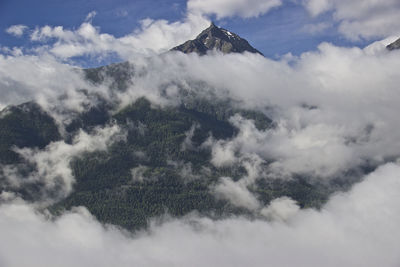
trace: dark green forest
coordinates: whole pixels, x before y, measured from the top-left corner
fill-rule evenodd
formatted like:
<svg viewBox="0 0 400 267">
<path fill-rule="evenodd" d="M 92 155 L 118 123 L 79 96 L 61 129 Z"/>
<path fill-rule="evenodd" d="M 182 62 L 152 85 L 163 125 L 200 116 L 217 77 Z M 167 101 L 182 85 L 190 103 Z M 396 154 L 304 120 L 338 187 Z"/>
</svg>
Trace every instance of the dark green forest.
<svg viewBox="0 0 400 267">
<path fill-rule="evenodd" d="M 215 198 L 209 189 L 221 177 L 230 176 L 236 181 L 246 174 L 246 170 L 240 166 L 217 168 L 210 163 L 211 149 L 200 145 L 211 136 L 217 140 L 233 138 L 239 131 L 228 120 L 233 114 L 239 114 L 248 119 L 252 119 L 258 128 L 264 130 L 274 127 L 273 122 L 261 112 L 231 108 L 227 103 L 212 104 L 207 101 L 196 101 L 185 105 L 162 108 L 153 106 L 146 98 L 140 98 L 135 102 L 112 115 L 106 111 L 105 105 L 94 107 L 81 114 L 66 127 L 72 137 L 81 127 L 89 132 L 99 126 L 117 124 L 128 133 L 126 140 L 115 142 L 105 151 L 87 152 L 75 158 L 69 163 L 76 181 L 72 194 L 52 205 L 50 209 L 55 215 L 76 206 L 84 206 L 102 222 L 116 224 L 131 230 L 147 226 L 149 219 L 166 214 L 177 216 L 183 216 L 191 212 L 197 212 L 206 216 L 220 218 L 235 214 L 254 216 L 247 209 L 234 207 L 227 201 Z M 3 110 L 0 122 L 1 164 L 19 164 L 23 167 L 23 160 L 13 151 L 15 147 L 35 147 L 41 150 L 52 141 L 61 140 L 55 121 L 36 104 L 28 103 Z M 288 196 L 297 201 L 301 207 L 318 207 L 325 201 L 330 192 L 326 186 L 311 184 L 305 179 L 300 178 L 287 181 L 268 181 L 261 178 L 250 190 L 258 196 L 259 200 L 266 204 L 276 197 Z M 40 192 L 40 184 L 16 190 L 24 199 L 35 199 L 35 193 Z M 182 145 L 191 128 L 193 132 L 191 138 L 192 148 L 183 149 Z M 2 190 L 10 190 L 6 183 L 2 183 Z M 140 179 L 133 179 L 133 170 L 137 170 L 136 174 Z M 29 166 L 25 171 L 34 170 L 36 166 Z M 190 173 L 183 172 L 184 167 L 189 167 Z"/>
</svg>

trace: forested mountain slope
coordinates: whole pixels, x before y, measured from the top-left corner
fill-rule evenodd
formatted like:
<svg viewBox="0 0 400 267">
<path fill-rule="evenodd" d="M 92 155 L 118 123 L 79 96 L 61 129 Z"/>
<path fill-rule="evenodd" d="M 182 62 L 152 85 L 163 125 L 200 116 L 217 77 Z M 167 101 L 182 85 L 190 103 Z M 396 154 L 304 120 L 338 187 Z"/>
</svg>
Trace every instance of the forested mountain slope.
<svg viewBox="0 0 400 267">
<path fill-rule="evenodd" d="M 121 106 L 121 100 L 115 97 L 118 93 L 125 92 L 136 82 L 135 75 L 143 75 L 129 61 L 98 68 L 82 70 L 82 76 L 94 87 L 109 87 L 108 97 L 82 89 L 80 93 L 91 101 L 83 111 L 61 114 L 68 119 L 57 122 L 52 113 L 33 102 L 8 107 L 0 112 L 0 190 L 14 193 L 24 199 L 39 201 L 51 198 L 52 202 L 46 202 L 54 214 L 79 206 L 84 206 L 102 222 L 116 224 L 131 230 L 146 226 L 149 219 L 166 214 L 181 217 L 194 211 L 217 219 L 236 214 L 243 214 L 253 217 L 260 216 L 260 209 L 276 198 L 286 196 L 298 202 L 301 208 L 322 206 L 333 191 L 346 189 L 355 181 L 337 178 L 326 180 L 311 179 L 303 174 L 271 179 L 267 179 L 269 166 L 275 159 L 263 159 L 240 156 L 239 161 L 233 164 L 224 164 L 223 160 L 240 155 L 238 148 L 232 154 L 224 154 L 224 147 L 231 145 L 238 136 L 243 134 L 238 121 L 255 128 L 252 130 L 265 135 L 277 125 L 263 110 L 244 108 L 232 99 L 213 96 L 211 92 L 201 93 L 190 87 L 208 88 L 208 85 L 189 81 L 183 86 L 176 83 L 178 101 L 173 104 L 160 105 L 140 96 L 130 103 Z M 245 51 L 260 54 L 238 36 L 212 25 L 198 36 L 208 42 L 213 38 L 221 38 L 208 47 L 198 48 L 189 43 L 174 49 L 187 53 L 194 52 L 204 54 L 209 50 L 218 49 L 225 53 Z M 234 198 L 224 196 L 224 189 L 231 187 L 233 182 L 241 190 Z M 252 196 L 243 200 L 241 192 L 251 192 Z M 222 146 L 222 152 L 215 149 L 216 145 Z M 304 110 L 316 108 L 303 105 Z M 215 161 L 219 155 L 221 162 Z M 232 42 L 229 46 L 225 39 Z M 60 158 L 54 157 L 55 152 Z M 258 175 L 253 173 L 256 168 Z"/>
</svg>

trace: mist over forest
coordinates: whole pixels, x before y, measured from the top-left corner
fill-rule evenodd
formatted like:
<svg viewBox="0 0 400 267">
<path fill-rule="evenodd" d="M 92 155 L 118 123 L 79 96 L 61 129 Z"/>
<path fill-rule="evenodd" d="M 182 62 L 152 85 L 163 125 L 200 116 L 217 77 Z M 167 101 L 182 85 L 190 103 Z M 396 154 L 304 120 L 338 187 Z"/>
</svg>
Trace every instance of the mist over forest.
<svg viewBox="0 0 400 267">
<path fill-rule="evenodd" d="M 355 43 L 359 40 L 369 41 L 366 46 L 347 46 L 322 41 L 317 48 L 297 55 L 290 53 L 274 58 L 266 56 L 243 37 L 218 24 L 233 18 L 244 20 L 258 19 L 288 5 L 279 0 L 258 0 L 212 1 L 188 0 L 183 18 L 176 21 L 143 19 L 139 28 L 121 37 L 104 31 L 92 21 L 98 15 L 94 10 L 75 28 L 53 25 L 31 27 L 21 24 L 9 25 L 6 32 L 18 39 L 24 36 L 33 44 L 29 47 L 0 45 L 0 245 L 0 266 L 245 266 L 398 266 L 400 259 L 398 246 L 400 215 L 400 121 L 398 116 L 400 97 L 399 3 L 393 0 L 364 2 L 360 0 L 342 1 L 293 1 L 314 19 L 329 13 L 340 37 Z M 313 33 L 331 28 L 322 22 L 307 26 Z M 89 68 L 79 63 L 83 61 L 108 62 Z"/>
</svg>

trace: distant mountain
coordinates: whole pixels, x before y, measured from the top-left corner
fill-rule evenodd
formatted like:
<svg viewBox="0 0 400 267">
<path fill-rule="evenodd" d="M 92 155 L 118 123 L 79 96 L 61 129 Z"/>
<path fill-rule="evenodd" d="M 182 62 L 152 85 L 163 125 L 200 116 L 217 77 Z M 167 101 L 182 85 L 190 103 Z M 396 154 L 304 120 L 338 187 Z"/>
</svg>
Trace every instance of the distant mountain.
<svg viewBox="0 0 400 267">
<path fill-rule="evenodd" d="M 394 42 L 388 45 L 387 48 L 387 49 L 392 51 L 393 50 L 400 49 L 400 38 L 398 39 Z"/>
<path fill-rule="evenodd" d="M 251 46 L 248 41 L 242 38 L 236 34 L 229 31 L 225 29 L 218 27 L 213 23 L 206 29 L 197 36 L 195 40 L 190 40 L 178 46 L 171 49 L 171 51 L 180 51 L 184 53 L 190 53 L 195 52 L 201 55 L 205 54 L 209 51 L 214 49 L 220 51 L 224 53 L 242 53 L 246 51 L 248 52 L 262 54 L 261 52 Z"/>
</svg>

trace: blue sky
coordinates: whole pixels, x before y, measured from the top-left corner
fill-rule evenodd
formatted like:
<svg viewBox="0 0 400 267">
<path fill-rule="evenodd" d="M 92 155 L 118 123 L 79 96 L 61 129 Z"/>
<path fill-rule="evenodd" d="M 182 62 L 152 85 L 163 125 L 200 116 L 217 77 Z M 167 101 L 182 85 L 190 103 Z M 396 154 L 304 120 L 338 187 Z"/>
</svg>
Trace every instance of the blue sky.
<svg viewBox="0 0 400 267">
<path fill-rule="evenodd" d="M 67 28 L 77 28 L 91 11 L 96 11 L 98 15 L 94 18 L 94 25 L 101 27 L 102 32 L 111 33 L 116 36 L 121 36 L 129 33 L 138 26 L 140 20 L 149 17 L 155 19 L 160 19 L 175 20 L 179 19 L 184 11 L 186 1 L 153 0 L 149 1 L 143 0 L 87 0 L 83 1 L 75 0 L 39 0 L 35 1 L 27 0 L 0 0 L 0 36 L 1 44 L 9 46 L 21 44 L 22 41 L 15 38 L 4 32 L 8 27 L 15 24 L 23 24 L 31 27 L 49 25 L 56 26 L 61 25 Z"/>
<path fill-rule="evenodd" d="M 154 20 L 182 21 L 185 16 L 187 9 L 185 0 L 136 0 L 132 1 L 124 0 L 88 0 L 84 1 L 70 0 L 40 0 L 36 1 L 26 0 L 0 0 L 0 45 L 4 47 L 15 47 L 30 48 L 36 44 L 30 40 L 28 34 L 18 38 L 5 32 L 11 25 L 22 24 L 28 26 L 31 31 L 38 27 L 42 27 L 46 25 L 55 26 L 62 26 L 66 29 L 74 30 L 80 26 L 89 12 L 96 11 L 96 15 L 92 21 L 93 26 L 98 27 L 101 33 L 108 33 L 118 38 L 131 33 L 140 27 L 140 21 L 146 18 L 150 18 Z M 244 18 L 234 15 L 221 18 L 212 13 L 206 15 L 210 20 L 214 20 L 216 24 L 236 33 L 247 39 L 251 44 L 270 58 L 277 58 L 290 52 L 295 55 L 308 51 L 316 49 L 321 42 L 328 42 L 341 46 L 357 46 L 362 47 L 377 39 L 376 37 L 360 38 L 356 40 L 352 40 L 337 31 L 340 21 L 334 20 L 332 16 L 334 10 L 323 12 L 318 16 L 312 17 L 304 6 L 294 0 L 283 2 L 281 6 L 272 9 L 259 16 Z M 323 24 L 327 25 L 324 30 L 311 33 L 306 30 L 309 26 Z M 107 59 L 101 61 L 100 64 L 108 63 Z M 90 63 L 86 65 L 96 65 L 100 62 Z"/>
</svg>

